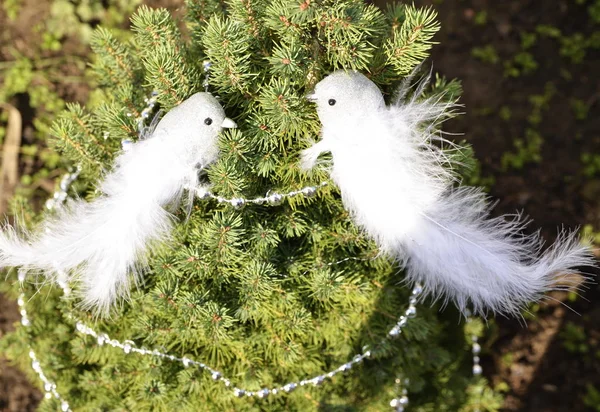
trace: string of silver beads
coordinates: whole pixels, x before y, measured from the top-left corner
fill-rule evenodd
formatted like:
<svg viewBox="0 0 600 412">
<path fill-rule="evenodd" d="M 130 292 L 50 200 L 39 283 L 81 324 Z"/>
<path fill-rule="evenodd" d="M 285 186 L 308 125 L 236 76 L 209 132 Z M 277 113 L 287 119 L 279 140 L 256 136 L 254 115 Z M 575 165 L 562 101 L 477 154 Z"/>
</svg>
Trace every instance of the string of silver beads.
<svg viewBox="0 0 600 412">
<path fill-rule="evenodd" d="M 33 348 L 29 344 L 29 356 L 31 360 L 31 364 L 32 368 L 36 373 L 43 384 L 44 392 L 44 397 L 47 399 L 56 398 L 60 403 L 60 410 L 63 412 L 69 412 L 71 411 L 69 403 L 61 396 L 57 389 L 57 385 L 46 376 Z M 25 301 L 25 294 L 21 292 L 17 301 L 21 317 L 21 324 L 28 329 L 31 325 L 26 308 Z M 25 271 L 19 271 L 19 281 L 22 282 L 25 280 Z"/>
<path fill-rule="evenodd" d="M 396 392 L 399 392 L 401 396 L 396 398 L 392 399 L 389 404 L 393 408 L 394 412 L 404 412 L 409 403 L 408 392 L 407 388 L 410 382 L 408 378 L 401 379 L 397 377 L 395 381 L 396 385 Z M 401 392 L 399 390 L 400 386 L 402 386 Z"/>
<path fill-rule="evenodd" d="M 247 204 L 258 204 L 256 205 L 268 204 L 272 206 L 280 205 L 284 199 L 299 196 L 303 196 L 309 198 L 314 196 L 320 188 L 327 186 L 329 182 L 323 182 L 315 186 L 307 186 L 300 189 L 284 193 L 267 193 L 266 196 L 249 199 L 239 197 L 233 198 L 227 198 L 217 195 L 216 195 L 209 191 L 207 187 L 203 186 L 188 189 L 193 191 L 198 198 L 202 200 L 211 199 L 215 200 L 219 203 L 225 203 L 229 204 L 235 208 L 240 208 Z"/>
<path fill-rule="evenodd" d="M 371 357 L 372 352 L 368 347 L 364 347 L 362 352 L 356 355 L 349 361 L 326 373 L 271 388 L 265 388 L 254 391 L 232 385 L 232 381 L 221 372 L 205 364 L 186 357 L 180 357 L 155 350 L 135 347 L 133 342 L 128 340 L 123 342 L 113 339 L 106 334 L 97 332 L 82 322 L 76 321 L 76 330 L 80 333 L 95 338 L 98 345 L 108 345 L 120 349 L 126 354 L 136 353 L 145 356 L 152 356 L 180 363 L 185 367 L 194 366 L 209 373 L 214 381 L 218 381 L 231 390 L 236 397 L 254 397 L 262 399 L 272 395 L 291 392 L 299 387 L 310 386 L 320 386 L 338 374 L 350 371 L 356 365 Z M 400 330 L 407 324 L 408 320 L 416 316 L 416 304 L 418 296 L 422 293 L 423 289 L 420 284 L 416 284 L 411 293 L 409 300 L 409 306 L 404 315 L 400 317 L 397 323 L 392 329 Z M 395 336 L 388 332 L 386 339 Z"/>
</svg>

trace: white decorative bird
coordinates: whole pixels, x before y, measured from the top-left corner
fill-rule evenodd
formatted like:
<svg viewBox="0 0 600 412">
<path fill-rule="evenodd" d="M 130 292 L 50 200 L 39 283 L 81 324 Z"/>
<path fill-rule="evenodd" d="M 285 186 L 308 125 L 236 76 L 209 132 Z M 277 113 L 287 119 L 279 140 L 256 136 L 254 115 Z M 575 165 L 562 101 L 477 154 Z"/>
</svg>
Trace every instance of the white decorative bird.
<svg viewBox="0 0 600 412">
<path fill-rule="evenodd" d="M 454 188 L 456 179 L 449 160 L 435 143 L 442 138 L 436 131 L 436 126 L 450 105 L 441 102 L 439 97 L 417 100 L 424 84 L 410 98 L 406 98 L 408 86 L 402 88 L 398 103 L 386 106 L 381 92 L 373 82 L 358 72 L 336 71 L 317 84 L 313 94 L 307 97 L 317 104 L 317 112 L 322 125 L 322 140 L 302 152 L 302 168 L 313 168 L 320 154 L 329 151 L 332 156 L 331 178 L 340 188 L 343 203 L 354 219 L 377 243 L 381 249 L 403 264 L 408 282 L 422 282 L 425 291 L 435 297 L 453 301 L 462 312 L 466 313 L 469 306 L 477 313 L 484 314 L 488 312 L 515 315 L 529 302 L 539 299 L 545 291 L 557 288 L 556 281 L 563 275 L 578 272 L 575 268 L 594 264 L 589 248 L 579 244 L 574 234 L 564 234 L 545 252 L 541 254 L 542 241 L 537 233 L 526 237 L 520 231 L 528 224 L 518 216 L 489 218 L 490 206 L 485 194 L 478 188 L 464 187 Z"/>
<path fill-rule="evenodd" d="M 99 185 L 101 195 L 89 203 L 79 200 L 67 205 L 58 216 L 48 219 L 39 231 L 25 239 L 20 238 L 13 228 L 7 227 L 0 234 L 0 267 L 15 267 L 42 272 L 53 281 L 66 274 L 68 280 L 81 281 L 84 305 L 106 315 L 115 299 L 128 294 L 132 280 L 138 280 L 150 245 L 168 239 L 172 226 L 172 215 L 164 208 L 178 204 L 185 187 L 195 187 L 198 183 L 198 171 L 216 160 L 218 154 L 217 137 L 223 128 L 236 127 L 235 123 L 227 117 L 217 100 L 208 93 L 196 93 L 165 115 L 148 138 L 132 144 L 117 157 L 113 169 Z M 189 195 L 190 207 L 194 196 Z"/>
</svg>

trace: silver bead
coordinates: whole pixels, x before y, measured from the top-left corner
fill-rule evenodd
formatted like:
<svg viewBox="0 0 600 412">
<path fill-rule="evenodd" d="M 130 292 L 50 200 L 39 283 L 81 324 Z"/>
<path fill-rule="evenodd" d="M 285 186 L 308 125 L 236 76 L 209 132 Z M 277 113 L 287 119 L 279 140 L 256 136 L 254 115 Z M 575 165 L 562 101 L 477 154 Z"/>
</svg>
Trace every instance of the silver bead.
<svg viewBox="0 0 600 412">
<path fill-rule="evenodd" d="M 24 270 L 19 270 L 18 273 L 18 280 L 21 284 L 22 283 L 25 281 L 26 275 L 26 271 Z"/>
<path fill-rule="evenodd" d="M 297 385 L 294 383 L 289 383 L 283 386 L 283 390 L 287 393 L 289 393 L 296 389 Z"/>
<path fill-rule="evenodd" d="M 397 401 L 399 401 L 399 405 L 404 407 L 408 406 L 409 402 L 409 400 L 407 396 L 403 396 Z"/>
<path fill-rule="evenodd" d="M 362 360 L 363 360 L 361 355 L 356 355 L 355 357 L 354 355 L 352 362 L 356 364 L 362 362 Z"/>
<path fill-rule="evenodd" d="M 31 324 L 28 318 L 24 317 L 21 320 L 21 324 L 24 326 L 28 327 Z"/>
<path fill-rule="evenodd" d="M 182 361 L 182 363 L 186 368 L 190 366 L 191 360 L 187 358 L 183 358 Z"/>
<path fill-rule="evenodd" d="M 306 197 L 313 197 L 316 193 L 316 188 L 314 187 L 306 187 L 301 190 L 302 194 Z"/>
<path fill-rule="evenodd" d="M 417 313 L 416 307 L 411 305 L 412 306 L 409 306 L 405 313 L 406 316 L 411 319 L 416 317 Z"/>
<path fill-rule="evenodd" d="M 62 401 L 61 404 L 61 410 L 62 412 L 66 412 L 70 410 L 69 404 L 65 401 Z"/>
<path fill-rule="evenodd" d="M 245 395 L 245 391 L 243 389 L 235 388 L 233 392 L 236 397 L 243 397 Z"/>
<path fill-rule="evenodd" d="M 41 371 L 41 366 L 39 362 L 40 361 L 34 360 L 32 363 L 32 368 L 38 373 L 42 372 Z"/>
<path fill-rule="evenodd" d="M 223 375 L 219 372 L 215 371 L 211 374 L 212 379 L 216 381 L 216 380 L 220 380 L 222 376 Z"/>
<path fill-rule="evenodd" d="M 316 386 L 322 385 L 324 383 L 325 379 L 325 377 L 321 375 L 322 376 L 318 376 L 312 379 L 312 383 Z"/>
<path fill-rule="evenodd" d="M 44 389 L 46 392 L 50 392 L 53 388 L 51 383 L 47 382 L 49 383 L 45 383 L 44 388 Z"/>
<path fill-rule="evenodd" d="M 417 296 L 421 294 L 423 292 L 423 288 L 420 284 L 416 284 L 413 288 L 412 290 L 412 294 L 413 296 Z"/>
<path fill-rule="evenodd" d="M 203 187 L 199 187 L 195 189 L 196 195 L 196 197 L 201 200 L 204 200 L 209 199 L 211 194 L 207 188 Z"/>
<path fill-rule="evenodd" d="M 283 197 L 281 194 L 275 193 L 268 196 L 267 199 L 270 205 L 275 206 L 280 205 L 283 201 Z"/>
<path fill-rule="evenodd" d="M 46 392 L 44 396 L 46 399 L 50 399 L 52 398 L 52 394 L 50 392 Z"/>
<path fill-rule="evenodd" d="M 123 346 L 123 349 L 124 353 L 128 354 L 130 353 L 132 348 L 131 344 L 127 343 L 126 342 Z"/>
<path fill-rule="evenodd" d="M 270 390 L 268 389 L 262 389 L 256 393 L 257 397 L 261 398 L 261 399 L 266 397 L 270 394 Z"/>
<path fill-rule="evenodd" d="M 477 343 L 473 343 L 472 348 L 472 353 L 475 354 L 479 354 L 481 350 L 481 346 Z"/>
<path fill-rule="evenodd" d="M 100 346 L 104 345 L 107 340 L 108 340 L 108 336 L 104 334 L 102 334 L 97 337 L 97 342 Z"/>
<path fill-rule="evenodd" d="M 417 304 L 418 300 L 417 297 L 413 296 L 409 298 L 409 305 L 413 306 Z"/>
<path fill-rule="evenodd" d="M 234 208 L 238 209 L 244 206 L 245 202 L 245 200 L 241 198 L 233 198 L 235 199 L 231 199 L 230 203 Z"/>
<path fill-rule="evenodd" d="M 29 351 L 29 356 L 32 360 L 36 359 L 36 356 L 34 351 L 32 350 Z"/>
<path fill-rule="evenodd" d="M 482 374 L 482 367 L 480 365 L 476 364 L 477 365 L 473 365 L 473 375 L 475 375 L 477 376 Z"/>
<path fill-rule="evenodd" d="M 479 363 L 480 361 L 480 360 L 479 356 L 474 356 L 473 358 L 473 362 L 475 363 Z"/>
<path fill-rule="evenodd" d="M 338 368 L 340 372 L 346 372 L 351 370 L 352 369 L 352 365 L 351 363 L 347 363 L 342 365 Z"/>
<path fill-rule="evenodd" d="M 396 407 L 400 406 L 399 401 L 400 400 L 395 398 L 391 400 L 389 404 L 392 408 L 396 408 Z"/>
<path fill-rule="evenodd" d="M 399 327 L 398 326 L 394 326 L 388 333 L 388 336 L 392 338 L 397 338 L 401 333 L 401 331 Z"/>
<path fill-rule="evenodd" d="M 400 316 L 398 323 L 397 321 L 397 326 L 400 328 L 404 327 L 407 323 L 408 320 L 406 316 Z"/>
</svg>

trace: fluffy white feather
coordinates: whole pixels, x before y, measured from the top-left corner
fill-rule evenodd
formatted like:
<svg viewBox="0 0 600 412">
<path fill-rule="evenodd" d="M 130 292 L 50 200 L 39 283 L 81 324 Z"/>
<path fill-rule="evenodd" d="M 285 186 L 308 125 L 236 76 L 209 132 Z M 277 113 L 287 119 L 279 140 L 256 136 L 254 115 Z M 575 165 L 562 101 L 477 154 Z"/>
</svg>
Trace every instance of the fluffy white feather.
<svg viewBox="0 0 600 412">
<path fill-rule="evenodd" d="M 538 235 L 525 236 L 520 233 L 526 223 L 518 216 L 512 219 L 488 217 L 490 207 L 484 194 L 476 188 L 454 188 L 455 178 L 446 155 L 433 143 L 441 138 L 433 130 L 450 106 L 436 98 L 417 100 L 424 82 L 410 98 L 386 107 L 382 94 L 375 84 L 358 72 L 336 71 L 318 83 L 309 99 L 315 101 L 322 126 L 322 140 L 302 152 L 302 167 L 313 168 L 320 154 L 329 150 L 332 155 L 331 177 L 340 188 L 343 202 L 358 225 L 374 238 L 382 250 L 397 259 L 406 269 L 406 280 L 423 282 L 426 293 L 453 301 L 464 313 L 469 305 L 478 313 L 491 312 L 516 315 L 524 305 L 539 298 L 546 291 L 553 288 L 558 276 L 577 271 L 575 267 L 594 264 L 590 252 L 578 243 L 575 235 L 562 235 L 550 249 L 540 254 L 541 242 Z M 400 98 L 404 98 L 407 90 L 402 90 Z"/>
<path fill-rule="evenodd" d="M 66 273 L 69 280 L 78 280 L 82 283 L 84 305 L 106 314 L 116 298 L 128 294 L 132 278 L 136 280 L 145 263 L 145 258 L 151 244 L 168 239 L 172 225 L 171 214 L 164 208 L 179 202 L 185 186 L 197 186 L 198 171 L 215 160 L 218 154 L 217 137 L 223 127 L 235 127 L 215 98 L 207 93 L 197 93 L 166 114 L 148 139 L 139 141 L 118 156 L 113 169 L 100 184 L 101 195 L 90 203 L 79 200 L 71 203 L 57 216 L 46 221 L 38 231 L 27 239 L 20 239 L 13 228 L 6 228 L 0 235 L 0 267 L 20 266 L 28 270 L 41 271 L 51 279 L 56 279 L 60 273 Z"/>
</svg>

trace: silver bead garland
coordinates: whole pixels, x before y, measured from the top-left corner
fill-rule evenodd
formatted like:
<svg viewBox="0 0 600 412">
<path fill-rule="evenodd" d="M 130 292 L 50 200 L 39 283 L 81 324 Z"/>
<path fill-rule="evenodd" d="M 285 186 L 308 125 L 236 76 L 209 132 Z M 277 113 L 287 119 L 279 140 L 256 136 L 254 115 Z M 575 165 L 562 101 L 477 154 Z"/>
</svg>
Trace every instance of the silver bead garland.
<svg viewBox="0 0 600 412">
<path fill-rule="evenodd" d="M 203 71 L 205 75 L 205 77 L 203 83 L 204 90 L 205 92 L 209 92 L 209 79 L 210 69 L 212 65 L 210 61 L 204 61 L 203 64 Z"/>
<path fill-rule="evenodd" d="M 298 387 L 311 386 L 320 386 L 329 381 L 336 375 L 349 371 L 356 365 L 371 357 L 372 352 L 368 347 L 364 347 L 362 352 L 356 355 L 349 361 L 328 372 L 294 382 L 290 382 L 283 385 L 270 388 L 264 388 L 257 391 L 253 391 L 232 385 L 232 380 L 224 376 L 222 372 L 217 370 L 206 364 L 186 357 L 180 357 L 156 350 L 135 347 L 132 341 L 121 342 L 103 333 L 99 333 L 81 321 L 76 321 L 76 330 L 81 334 L 93 337 L 99 346 L 107 345 L 120 349 L 126 354 L 136 354 L 165 359 L 182 364 L 186 368 L 194 366 L 211 374 L 212 379 L 221 383 L 232 391 L 234 396 L 241 397 L 253 397 L 261 399 L 281 393 L 289 393 Z M 412 314 L 416 315 L 415 300 L 423 291 L 421 284 L 416 284 L 412 291 L 409 306 L 405 313 L 406 316 L 401 316 L 396 324 L 388 333 L 387 338 L 392 338 L 392 330 L 397 330 L 399 334 L 410 318 L 415 318 Z M 397 402 L 404 403 L 403 399 Z M 404 399 L 408 399 L 405 393 Z"/>
<path fill-rule="evenodd" d="M 474 334 L 470 335 L 471 341 L 471 349 L 473 356 L 473 363 L 472 372 L 475 377 L 479 376 L 484 372 L 480 364 L 480 359 L 479 355 L 481 351 L 481 347 L 478 341 L 478 336 Z M 466 312 L 467 319 L 467 323 L 472 322 L 471 313 L 468 309 Z"/>
<path fill-rule="evenodd" d="M 400 393 L 400 397 L 395 398 L 390 401 L 389 405 L 393 408 L 394 412 L 404 412 L 409 403 L 408 392 L 407 387 L 410 382 L 408 378 L 400 379 L 402 378 L 396 378 L 395 382 L 396 384 L 396 392 Z M 400 387 L 402 388 L 400 391 Z"/>
<path fill-rule="evenodd" d="M 193 191 L 196 197 L 202 200 L 211 199 L 215 200 L 219 203 L 226 203 L 238 209 L 246 204 L 254 204 L 259 205 L 268 204 L 272 206 L 280 205 L 284 199 L 299 196 L 303 196 L 309 198 L 314 196 L 318 189 L 322 188 L 328 185 L 326 181 L 314 186 L 307 186 L 300 189 L 284 193 L 279 193 L 271 192 L 262 197 L 248 199 L 240 197 L 230 198 L 226 198 L 212 193 L 204 186 L 192 188 L 187 186 L 187 189 Z"/>
<path fill-rule="evenodd" d="M 56 398 L 60 403 L 61 411 L 66 412 L 71 411 L 69 403 L 61 396 L 57 389 L 57 385 L 54 382 L 47 378 L 33 348 L 29 344 L 29 356 L 32 363 L 32 367 L 44 385 L 45 397 L 47 399 Z M 59 185 L 59 189 L 55 192 L 52 198 L 47 201 L 45 205 L 48 210 L 60 209 L 67 198 L 67 193 L 70 186 L 77 178 L 82 170 L 78 165 L 73 172 L 65 174 L 61 180 Z M 21 324 L 27 328 L 32 326 L 25 305 L 26 299 L 25 294 L 22 289 L 17 302 L 21 317 Z M 63 292 L 67 297 L 71 291 L 67 284 L 62 281 L 59 275 L 59 284 L 63 290 Z M 18 270 L 18 280 L 21 286 L 26 279 L 26 270 Z"/>
</svg>

